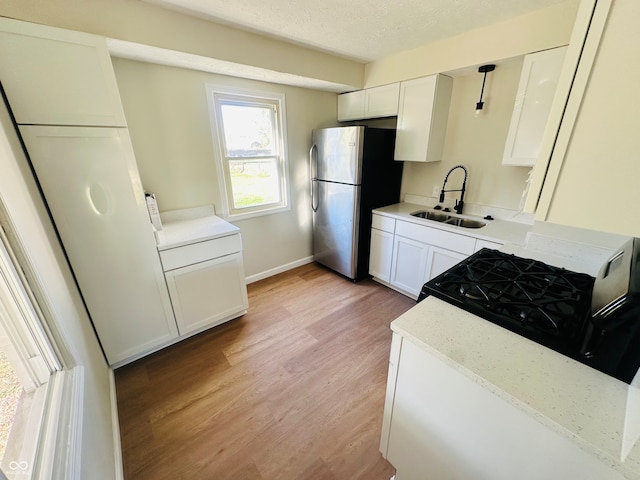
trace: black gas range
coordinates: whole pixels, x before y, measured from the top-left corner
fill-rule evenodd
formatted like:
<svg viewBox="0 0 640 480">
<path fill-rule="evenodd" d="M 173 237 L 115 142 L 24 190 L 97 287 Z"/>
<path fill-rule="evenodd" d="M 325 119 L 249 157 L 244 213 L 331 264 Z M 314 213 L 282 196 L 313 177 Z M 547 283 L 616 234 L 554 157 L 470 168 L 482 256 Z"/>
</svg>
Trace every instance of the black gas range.
<svg viewBox="0 0 640 480">
<path fill-rule="evenodd" d="M 424 285 L 417 301 L 432 295 L 627 383 L 631 382 L 640 365 L 640 239 L 632 239 L 605 263 L 596 278 L 586 274 L 575 272 L 534 260 L 490 249 L 482 249 Z"/>
</svg>

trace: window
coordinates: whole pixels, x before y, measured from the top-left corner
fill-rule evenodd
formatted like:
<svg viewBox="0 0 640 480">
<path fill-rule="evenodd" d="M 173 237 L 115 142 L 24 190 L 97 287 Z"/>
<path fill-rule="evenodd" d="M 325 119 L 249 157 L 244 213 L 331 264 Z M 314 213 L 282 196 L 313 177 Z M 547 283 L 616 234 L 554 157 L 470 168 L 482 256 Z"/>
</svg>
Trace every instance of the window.
<svg viewBox="0 0 640 480">
<path fill-rule="evenodd" d="M 219 173 L 223 195 L 223 209 L 226 217 L 246 217 L 281 211 L 288 208 L 288 190 L 284 125 L 284 95 L 234 90 L 214 85 L 208 84 L 207 89 L 214 143 L 217 148 Z"/>
<path fill-rule="evenodd" d="M 81 435 L 83 367 L 69 363 L 63 365 L 60 345 L 55 344 L 39 299 L 42 294 L 37 281 L 32 285 L 29 280 L 33 272 L 19 238 L 15 234 L 0 197 L 0 351 L 0 381 L 4 388 L 0 389 L 1 419 L 0 432 L 0 479 L 15 480 L 47 478 L 80 479 L 80 457 L 77 453 Z"/>
</svg>

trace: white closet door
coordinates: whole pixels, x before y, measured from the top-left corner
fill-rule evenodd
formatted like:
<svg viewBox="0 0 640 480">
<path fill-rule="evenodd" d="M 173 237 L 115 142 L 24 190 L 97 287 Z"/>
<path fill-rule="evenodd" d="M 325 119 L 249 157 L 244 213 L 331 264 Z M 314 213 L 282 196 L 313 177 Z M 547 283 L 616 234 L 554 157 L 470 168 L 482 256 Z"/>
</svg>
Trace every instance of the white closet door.
<svg viewBox="0 0 640 480">
<path fill-rule="evenodd" d="M 172 314 L 170 301 L 127 130 L 114 128 L 52 127 L 20 126 L 30 157 L 95 327 L 110 364 L 134 357 L 161 346 L 177 336 L 177 328 Z"/>
</svg>

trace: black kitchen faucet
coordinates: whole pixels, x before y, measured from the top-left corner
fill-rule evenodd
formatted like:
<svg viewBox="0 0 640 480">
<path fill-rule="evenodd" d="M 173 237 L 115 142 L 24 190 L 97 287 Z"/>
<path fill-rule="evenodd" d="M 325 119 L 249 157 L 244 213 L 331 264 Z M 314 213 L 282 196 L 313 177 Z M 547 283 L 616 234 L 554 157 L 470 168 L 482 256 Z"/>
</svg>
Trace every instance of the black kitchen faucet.
<svg viewBox="0 0 640 480">
<path fill-rule="evenodd" d="M 461 192 L 459 201 L 456 201 L 454 208 L 457 214 L 462 214 L 464 202 L 464 195 L 466 187 L 466 183 L 468 174 L 466 167 L 462 165 L 456 165 L 449 170 L 444 179 L 443 185 L 440 194 L 439 201 L 440 203 L 444 202 L 445 194 L 447 192 Z M 464 178 L 461 189 L 454 189 L 446 190 L 445 187 L 450 174 L 456 169 L 461 168 L 464 172 Z"/>
</svg>

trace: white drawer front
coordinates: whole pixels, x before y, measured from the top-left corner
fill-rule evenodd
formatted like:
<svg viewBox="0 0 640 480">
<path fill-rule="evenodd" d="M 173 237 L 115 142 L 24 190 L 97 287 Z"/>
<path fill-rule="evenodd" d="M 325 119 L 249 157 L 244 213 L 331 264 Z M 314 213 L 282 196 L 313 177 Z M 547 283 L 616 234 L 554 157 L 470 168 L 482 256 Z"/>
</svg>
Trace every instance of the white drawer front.
<svg viewBox="0 0 640 480">
<path fill-rule="evenodd" d="M 469 255 L 473 253 L 476 241 L 475 238 L 469 237 L 459 234 L 453 233 L 408 222 L 398 221 L 397 220 L 395 234 L 402 236 L 431 245 L 462 253 Z"/>
<path fill-rule="evenodd" d="M 230 254 L 242 251 L 242 245 L 240 233 L 231 235 L 166 250 L 160 252 L 164 272 L 178 268 Z"/>
<path fill-rule="evenodd" d="M 376 229 L 391 233 L 394 233 L 395 229 L 396 220 L 392 218 L 376 214 L 372 214 L 372 228 L 376 228 Z"/>
</svg>

